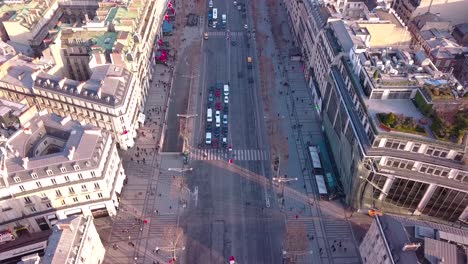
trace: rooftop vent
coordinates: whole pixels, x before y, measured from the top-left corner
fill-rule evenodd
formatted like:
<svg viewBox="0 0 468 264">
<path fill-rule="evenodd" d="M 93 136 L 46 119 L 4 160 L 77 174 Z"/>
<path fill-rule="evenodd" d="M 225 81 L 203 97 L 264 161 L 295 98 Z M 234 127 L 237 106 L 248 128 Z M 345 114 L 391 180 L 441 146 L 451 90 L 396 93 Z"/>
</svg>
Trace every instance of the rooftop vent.
<svg viewBox="0 0 468 264">
<path fill-rule="evenodd" d="M 75 151 L 75 146 L 73 146 L 69 148 L 69 152 L 67 158 L 70 160 L 72 160 L 74 156 L 76 149 Z"/>
<path fill-rule="evenodd" d="M 29 158 L 27 157 L 26 157 L 21 160 L 23 160 L 23 164 L 22 165 L 24 169 L 28 169 Z"/>
<path fill-rule="evenodd" d="M 416 251 L 421 245 L 421 243 L 407 243 L 403 246 L 402 250 L 405 251 Z"/>
</svg>

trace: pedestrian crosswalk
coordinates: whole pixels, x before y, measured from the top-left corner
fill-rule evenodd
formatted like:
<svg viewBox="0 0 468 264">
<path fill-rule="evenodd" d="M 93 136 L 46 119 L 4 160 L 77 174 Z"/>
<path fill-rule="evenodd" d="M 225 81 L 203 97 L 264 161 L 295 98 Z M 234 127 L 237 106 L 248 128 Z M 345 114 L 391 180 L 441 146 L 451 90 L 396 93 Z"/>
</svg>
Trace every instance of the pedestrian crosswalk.
<svg viewBox="0 0 468 264">
<path fill-rule="evenodd" d="M 326 234 L 329 239 L 334 238 L 348 238 L 352 237 L 352 231 L 349 225 L 346 220 L 323 218 L 323 222 Z"/>
<path fill-rule="evenodd" d="M 132 240 L 137 238 L 137 237 L 141 231 L 142 225 L 143 223 L 137 219 L 136 219 L 132 217 L 126 217 L 124 218 L 118 219 L 114 221 L 112 228 L 111 242 L 128 241 Z"/>
<path fill-rule="evenodd" d="M 214 32 L 208 32 L 208 36 L 215 37 L 227 36 L 228 34 L 230 37 L 234 37 L 243 36 L 244 32 L 230 32 L 228 33 L 224 31 L 216 31 Z"/>
<path fill-rule="evenodd" d="M 151 217 L 150 223 L 149 232 L 150 237 L 156 237 L 162 239 L 167 239 L 168 237 L 168 230 L 175 228 L 177 224 L 177 214 L 159 214 L 159 215 Z"/>
<path fill-rule="evenodd" d="M 222 149 L 193 149 L 190 154 L 190 159 L 195 160 L 224 160 L 231 159 L 245 161 L 269 160 L 269 156 L 267 151 L 258 149 L 236 149 L 229 151 Z"/>
</svg>

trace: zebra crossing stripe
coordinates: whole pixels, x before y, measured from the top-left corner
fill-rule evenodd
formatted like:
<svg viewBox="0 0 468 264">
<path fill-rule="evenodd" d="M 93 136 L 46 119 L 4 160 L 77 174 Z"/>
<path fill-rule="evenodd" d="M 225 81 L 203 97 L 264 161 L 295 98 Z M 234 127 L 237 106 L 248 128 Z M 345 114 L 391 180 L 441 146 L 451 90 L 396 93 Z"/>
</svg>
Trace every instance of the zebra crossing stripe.
<svg viewBox="0 0 468 264">
<path fill-rule="evenodd" d="M 220 149 L 193 149 L 190 154 L 191 159 L 198 160 L 225 160 L 231 158 L 233 154 L 235 160 L 241 160 L 239 161 L 250 160 L 268 160 L 268 154 L 265 150 L 256 149 L 232 150 L 232 152 L 228 152 L 224 150 Z"/>
</svg>

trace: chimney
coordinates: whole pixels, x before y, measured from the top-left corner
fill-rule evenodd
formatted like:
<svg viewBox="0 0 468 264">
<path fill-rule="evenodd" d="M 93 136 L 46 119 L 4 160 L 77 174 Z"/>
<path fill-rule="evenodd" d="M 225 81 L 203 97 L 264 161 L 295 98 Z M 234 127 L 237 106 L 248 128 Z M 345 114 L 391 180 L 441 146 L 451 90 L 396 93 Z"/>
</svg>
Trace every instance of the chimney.
<svg viewBox="0 0 468 264">
<path fill-rule="evenodd" d="M 23 160 L 23 164 L 22 165 L 24 169 L 28 169 L 29 158 L 27 157 L 26 157 L 21 160 Z"/>
<path fill-rule="evenodd" d="M 69 223 L 59 223 L 61 224 L 57 224 L 58 229 L 61 230 L 68 230 L 73 231 L 73 225 Z"/>
<path fill-rule="evenodd" d="M 36 69 L 36 70 L 32 72 L 31 77 L 33 80 L 34 82 L 37 78 L 37 77 L 41 71 L 40 69 Z"/>
<path fill-rule="evenodd" d="M 69 160 L 72 160 L 74 156 L 75 152 L 75 146 L 73 146 L 69 148 L 69 152 L 68 156 L 67 156 Z"/>
<path fill-rule="evenodd" d="M 81 94 L 83 88 L 86 83 L 87 82 L 80 82 L 80 83 L 77 87 L 78 94 Z"/>
<path fill-rule="evenodd" d="M 65 77 L 59 81 L 59 85 L 61 89 L 62 87 L 62 90 L 65 84 L 65 81 L 68 79 Z"/>
</svg>

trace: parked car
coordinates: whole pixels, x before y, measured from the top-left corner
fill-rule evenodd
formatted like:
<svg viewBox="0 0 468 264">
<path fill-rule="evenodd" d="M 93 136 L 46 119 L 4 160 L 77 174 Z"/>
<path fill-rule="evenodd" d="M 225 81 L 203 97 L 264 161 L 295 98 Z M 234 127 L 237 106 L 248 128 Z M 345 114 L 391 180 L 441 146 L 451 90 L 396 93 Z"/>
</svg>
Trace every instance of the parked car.
<svg viewBox="0 0 468 264">
<path fill-rule="evenodd" d="M 221 94 L 220 89 L 216 89 L 215 94 L 216 97 L 220 97 Z"/>
<path fill-rule="evenodd" d="M 224 103 L 227 104 L 229 103 L 229 97 L 228 96 L 224 96 Z"/>
<path fill-rule="evenodd" d="M 216 110 L 221 110 L 221 102 L 216 102 Z"/>
<path fill-rule="evenodd" d="M 214 100 L 213 93 L 210 92 L 208 95 L 208 101 L 211 102 Z"/>
<path fill-rule="evenodd" d="M 223 117 L 223 124 L 228 124 L 228 118 L 227 114 L 224 114 Z"/>
</svg>

